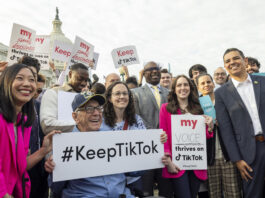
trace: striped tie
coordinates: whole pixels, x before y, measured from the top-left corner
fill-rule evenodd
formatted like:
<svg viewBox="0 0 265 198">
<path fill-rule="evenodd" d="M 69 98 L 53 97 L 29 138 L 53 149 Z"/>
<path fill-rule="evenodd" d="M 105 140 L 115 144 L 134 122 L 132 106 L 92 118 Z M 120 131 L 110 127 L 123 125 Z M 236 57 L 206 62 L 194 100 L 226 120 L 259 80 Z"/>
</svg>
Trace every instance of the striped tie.
<svg viewBox="0 0 265 198">
<path fill-rule="evenodd" d="M 160 103 L 161 99 L 160 98 L 160 94 L 157 86 L 152 86 L 152 87 L 154 90 L 154 95 L 159 108 L 160 108 Z"/>
</svg>

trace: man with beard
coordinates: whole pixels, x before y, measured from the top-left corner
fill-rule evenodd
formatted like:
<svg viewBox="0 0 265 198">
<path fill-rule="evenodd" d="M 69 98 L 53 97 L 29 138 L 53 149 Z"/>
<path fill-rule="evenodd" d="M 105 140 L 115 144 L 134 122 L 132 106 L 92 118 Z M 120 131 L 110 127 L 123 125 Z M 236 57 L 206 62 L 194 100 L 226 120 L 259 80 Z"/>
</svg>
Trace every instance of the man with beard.
<svg viewBox="0 0 265 198">
<path fill-rule="evenodd" d="M 151 61 L 144 66 L 144 70 L 143 74 L 147 83 L 143 86 L 135 89 L 131 89 L 134 95 L 134 98 L 136 113 L 141 116 L 147 129 L 155 129 L 159 128 L 159 116 L 160 106 L 167 101 L 168 90 L 159 84 L 161 76 L 160 68 L 157 63 Z M 142 176 L 143 188 L 143 192 L 144 196 L 153 196 L 154 183 L 157 182 L 158 186 L 159 196 L 170 197 L 172 193 L 171 186 L 168 180 L 162 177 L 162 169 L 156 169 L 152 170 L 146 171 L 146 175 Z"/>
<path fill-rule="evenodd" d="M 247 71 L 247 73 L 251 74 L 254 73 L 259 73 L 260 66 L 260 62 L 256 59 L 251 57 L 246 57 L 248 60 L 247 67 L 246 65 Z"/>
</svg>

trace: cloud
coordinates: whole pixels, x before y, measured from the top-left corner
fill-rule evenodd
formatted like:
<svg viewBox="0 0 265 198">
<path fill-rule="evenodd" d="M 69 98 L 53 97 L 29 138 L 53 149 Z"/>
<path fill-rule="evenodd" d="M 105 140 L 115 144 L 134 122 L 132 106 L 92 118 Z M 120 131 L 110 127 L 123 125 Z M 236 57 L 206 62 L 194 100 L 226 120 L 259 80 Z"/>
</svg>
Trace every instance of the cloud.
<svg viewBox="0 0 265 198">
<path fill-rule="evenodd" d="M 44 0 L 36 1 L 21 1 L 15 0 L 16 6 L 5 3 L 3 11 L 0 14 L 0 21 L 5 31 L 2 33 L 1 42 L 8 44 L 10 38 L 12 23 L 16 22 L 34 29 L 43 34 L 49 34 L 52 29 L 52 21 L 55 16 L 55 7 L 58 6 L 60 18 L 63 22 L 62 29 L 66 36 L 74 42 L 75 34 L 95 45 L 95 51 L 100 53 L 97 72 L 101 77 L 115 70 L 110 53 L 112 49 L 131 44 L 136 45 L 141 63 L 151 60 L 160 62 L 166 67 L 170 63 L 173 74 L 187 73 L 190 66 L 197 63 L 205 64 L 211 74 L 217 66 L 222 66 L 222 55 L 226 48 L 233 47 L 237 47 L 242 49 L 246 55 L 250 55 L 259 59 L 262 64 L 265 60 L 263 54 L 265 53 L 264 40 L 265 25 L 263 22 L 265 15 L 264 10 L 265 2 L 261 0 L 237 0 L 233 1 L 225 0 L 221 1 L 201 0 L 187 0 L 183 1 L 169 0 L 165 1 L 161 0 L 99 0 L 95 1 L 89 0 L 85 1 L 77 0 L 67 3 L 64 1 L 48 1 Z M 138 71 L 143 66 L 130 66 L 129 69 L 131 73 L 138 75 Z"/>
</svg>

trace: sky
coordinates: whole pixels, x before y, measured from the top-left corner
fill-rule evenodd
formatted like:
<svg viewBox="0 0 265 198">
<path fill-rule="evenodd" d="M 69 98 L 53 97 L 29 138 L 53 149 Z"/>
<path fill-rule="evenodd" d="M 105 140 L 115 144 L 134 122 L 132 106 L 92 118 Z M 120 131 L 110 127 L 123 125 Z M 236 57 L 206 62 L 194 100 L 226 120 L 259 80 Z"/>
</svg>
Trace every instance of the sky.
<svg viewBox="0 0 265 198">
<path fill-rule="evenodd" d="M 48 35 L 52 30 L 52 22 L 55 17 L 57 5 L 59 9 L 59 17 L 62 22 L 62 30 L 67 37 L 74 42 L 75 36 L 79 36 L 95 46 L 95 52 L 100 53 L 97 69 L 94 73 L 98 74 L 102 82 L 103 75 L 113 72 L 119 72 L 114 67 L 111 55 L 112 49 L 128 45 L 135 45 L 140 59 L 140 65 L 132 65 L 128 67 L 130 73 L 137 76 L 144 63 L 151 61 L 158 62 L 163 68 L 167 68 L 169 64 L 173 75 L 184 74 L 188 75 L 188 71 L 191 66 L 198 63 L 207 67 L 209 73 L 212 74 L 216 68 L 223 65 L 222 57 L 224 52 L 227 48 L 235 47 L 240 49 L 248 56 L 257 58 L 261 64 L 261 72 L 264 72 L 265 52 L 265 1 L 261 0 L 172 0 L 76 0 L 72 1 L 66 0 L 40 0 L 36 1 L 28 0 L 1 0 L 0 24 L 2 28 L 0 42 L 9 45 L 10 37 L 13 23 L 21 24 L 37 31 L 37 35 Z"/>
</svg>

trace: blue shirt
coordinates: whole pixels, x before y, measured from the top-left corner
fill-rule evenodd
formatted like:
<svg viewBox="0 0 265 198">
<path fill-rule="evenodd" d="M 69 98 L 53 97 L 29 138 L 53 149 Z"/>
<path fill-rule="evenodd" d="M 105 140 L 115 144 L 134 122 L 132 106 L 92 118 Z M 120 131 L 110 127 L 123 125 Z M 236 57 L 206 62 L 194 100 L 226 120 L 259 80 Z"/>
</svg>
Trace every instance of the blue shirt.
<svg viewBox="0 0 265 198">
<path fill-rule="evenodd" d="M 124 123 L 125 123 L 124 121 L 117 123 L 116 123 L 114 127 L 111 127 L 106 124 L 104 120 L 103 121 L 101 125 L 100 130 L 101 131 L 112 131 L 123 130 Z M 136 115 L 136 123 L 132 125 L 128 125 L 128 129 L 126 130 L 142 130 L 146 129 L 145 125 L 144 125 L 143 121 L 139 115 Z"/>
<path fill-rule="evenodd" d="M 101 131 L 114 131 L 123 130 L 123 129 L 125 122 L 125 121 L 120 122 L 115 124 L 115 126 L 113 127 L 108 126 L 105 122 L 104 119 L 101 125 L 100 130 Z M 128 129 L 126 130 L 142 130 L 146 129 L 145 125 L 144 125 L 143 121 L 139 115 L 136 115 L 136 123 L 132 125 L 128 125 Z M 127 176 L 127 184 L 131 184 L 141 178 L 134 175 L 144 174 L 143 173 L 142 171 L 137 171 L 135 172 L 128 173 L 131 175 L 129 176 Z"/>
<path fill-rule="evenodd" d="M 86 178 L 73 180 L 68 181 L 67 186 L 68 187 L 64 189 L 62 194 L 62 198 L 71 198 L 75 197 L 82 198 L 119 198 L 120 193 L 121 194 L 125 194 L 127 198 L 134 198 L 133 194 L 132 196 L 130 192 L 130 191 L 126 186 L 126 177 L 123 173 L 121 174 L 117 174 L 102 176 Z M 81 132 L 75 127 L 72 132 Z"/>
</svg>

